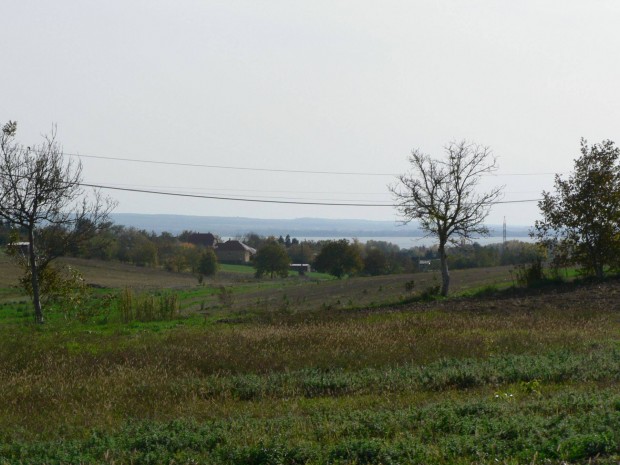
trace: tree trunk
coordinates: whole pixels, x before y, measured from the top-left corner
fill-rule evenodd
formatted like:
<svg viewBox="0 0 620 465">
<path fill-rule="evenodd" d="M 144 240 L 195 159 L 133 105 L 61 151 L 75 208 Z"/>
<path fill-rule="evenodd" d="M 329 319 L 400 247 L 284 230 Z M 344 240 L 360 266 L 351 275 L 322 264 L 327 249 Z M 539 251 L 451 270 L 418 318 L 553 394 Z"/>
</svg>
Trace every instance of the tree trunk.
<svg viewBox="0 0 620 465">
<path fill-rule="evenodd" d="M 440 239 L 439 247 L 438 251 L 440 256 L 440 262 L 442 278 L 441 295 L 446 297 L 448 294 L 450 281 L 450 277 L 448 268 L 447 257 L 445 249 L 446 240 L 445 242 Z"/>
<path fill-rule="evenodd" d="M 29 263 L 31 275 L 31 281 L 33 297 L 34 311 L 35 322 L 41 324 L 45 321 L 44 320 L 41 306 L 40 295 L 39 281 L 38 268 L 36 263 L 36 259 L 34 239 L 34 232 L 31 227 L 28 232 L 29 236 Z"/>
<path fill-rule="evenodd" d="M 604 276 L 604 269 L 603 265 L 600 261 L 596 260 L 595 263 L 594 267 L 595 269 L 595 274 L 598 279 L 602 279 Z"/>
</svg>

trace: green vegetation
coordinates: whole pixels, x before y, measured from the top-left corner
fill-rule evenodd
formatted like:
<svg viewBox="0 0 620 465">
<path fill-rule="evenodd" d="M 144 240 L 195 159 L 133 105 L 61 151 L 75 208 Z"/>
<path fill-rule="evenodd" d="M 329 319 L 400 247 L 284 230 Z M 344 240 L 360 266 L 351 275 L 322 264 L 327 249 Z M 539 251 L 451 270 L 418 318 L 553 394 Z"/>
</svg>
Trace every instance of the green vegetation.
<svg viewBox="0 0 620 465">
<path fill-rule="evenodd" d="M 556 266 L 579 265 L 584 274 L 593 275 L 602 279 L 607 269 L 618 270 L 620 261 L 620 169 L 620 149 L 615 146 L 614 142 L 607 140 L 589 147 L 583 138 L 581 144 L 581 156 L 575 160 L 575 168 L 567 180 L 556 175 L 554 189 L 556 193 L 543 192 L 543 200 L 538 203 L 543 217 L 535 225 L 536 235 L 541 244 L 553 253 L 553 261 Z"/>
<path fill-rule="evenodd" d="M 289 266 L 291 261 L 284 246 L 280 245 L 277 241 L 273 240 L 274 241 L 269 241 L 262 245 L 254 258 L 254 266 L 256 270 L 256 277 L 261 277 L 264 275 L 269 274 L 272 279 L 274 276 L 287 277 L 289 273 Z"/>
<path fill-rule="evenodd" d="M 33 325 L 28 302 L 9 287 L 0 290 L 0 464 L 87 463 L 337 464 L 460 463 L 617 463 L 620 457 L 620 324 L 617 299 L 620 282 L 577 283 L 533 290 L 515 289 L 508 268 L 453 271 L 453 283 L 458 295 L 451 299 L 432 297 L 438 282 L 433 273 L 327 280 L 296 278 L 257 280 L 241 268 L 225 264 L 216 277 L 200 285 L 190 275 L 184 288 L 160 290 L 177 273 L 153 274 L 147 269 L 132 268 L 136 280 L 151 284 L 151 290 L 91 289 L 89 300 L 108 310 L 87 319 L 71 318 L 59 307 L 50 310 L 46 325 Z M 90 283 L 116 283 L 102 268 L 84 269 Z"/>
<path fill-rule="evenodd" d="M 179 301 L 176 293 L 168 292 L 163 292 L 156 295 L 145 293 L 136 295 L 131 289 L 125 288 L 119 295 L 116 300 L 119 315 L 122 322 L 127 323 L 135 321 L 147 322 L 152 321 L 170 320 L 177 316 L 179 312 Z"/>
<path fill-rule="evenodd" d="M 207 248 L 202 252 L 198 267 L 198 271 L 202 277 L 203 276 L 209 277 L 216 274 L 219 268 L 219 263 L 216 255 L 213 249 Z"/>
<path fill-rule="evenodd" d="M 97 194 L 90 197 L 82 187 L 82 165 L 66 159 L 56 138 L 55 130 L 43 138 L 42 143 L 30 146 L 16 141 L 17 121 L 9 121 L 1 127 L 0 137 L 0 212 L 1 226 L 11 229 L 9 236 L 11 242 L 19 242 L 20 233 L 25 236 L 27 247 L 13 245 L 9 250 L 21 267 L 24 278 L 20 281 L 30 295 L 34 310 L 35 322 L 44 323 L 42 300 L 50 297 L 45 281 L 61 279 L 58 273 L 54 279 L 49 275 L 55 273 L 48 268 L 53 260 L 93 238 L 108 225 L 108 215 L 116 203 Z M 57 294 L 60 286 L 55 286 L 53 293 Z"/>
<path fill-rule="evenodd" d="M 255 273 L 255 269 L 250 265 L 228 264 L 220 264 L 220 270 L 222 271 L 234 273 L 240 273 L 252 275 Z"/>
<path fill-rule="evenodd" d="M 151 269 L 161 269 L 178 273 L 188 273 L 209 276 L 201 270 L 201 262 L 208 247 L 187 242 L 195 233 L 185 231 L 177 236 L 164 232 L 159 235 L 118 225 L 114 225 L 99 232 L 95 238 L 68 251 L 68 255 L 74 259 L 83 258 L 109 261 L 111 266 L 115 264 L 132 264 Z M 405 249 L 389 242 L 370 240 L 364 244 L 354 241 L 351 245 L 353 257 L 359 254 L 362 264 L 354 257 L 355 269 L 349 271 L 358 275 L 374 276 L 378 275 L 408 273 L 418 271 L 418 263 L 420 259 L 432 261 L 431 269 L 439 271 L 439 255 L 437 247 L 418 246 Z M 518 241 L 510 241 L 505 244 L 492 244 L 483 246 L 477 243 L 456 245 L 449 247 L 448 261 L 451 269 L 461 269 L 524 264 L 536 259 L 541 250 L 534 244 Z M 283 238 L 277 241 L 285 250 L 292 263 L 313 264 L 323 247 L 334 241 L 298 241 L 295 237 L 289 241 Z M 249 245 L 257 249 L 273 239 L 250 233 L 242 239 Z M 17 233 L 0 220 L 0 246 L 7 243 L 10 235 Z M 249 265 L 237 265 L 231 271 L 248 271 Z M 207 272 L 213 268 L 207 267 L 202 270 Z M 214 260 L 211 256 L 208 263 L 213 264 Z"/>
<path fill-rule="evenodd" d="M 322 247 L 314 262 L 314 267 L 319 271 L 328 273 L 338 278 L 341 278 L 346 275 L 354 274 L 363 268 L 363 263 L 359 247 L 357 243 L 350 244 L 346 239 L 335 241 L 326 241 Z"/>
</svg>

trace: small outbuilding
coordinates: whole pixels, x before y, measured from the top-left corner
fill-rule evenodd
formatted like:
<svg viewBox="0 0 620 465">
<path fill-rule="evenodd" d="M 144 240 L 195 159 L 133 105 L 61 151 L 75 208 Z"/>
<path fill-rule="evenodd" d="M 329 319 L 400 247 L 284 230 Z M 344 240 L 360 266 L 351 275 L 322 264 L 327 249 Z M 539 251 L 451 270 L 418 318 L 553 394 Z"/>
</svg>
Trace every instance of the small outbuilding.
<svg viewBox="0 0 620 465">
<path fill-rule="evenodd" d="M 301 264 L 297 263 L 295 264 L 291 264 L 289 268 L 292 271 L 297 271 L 300 275 L 304 275 L 307 273 L 311 272 L 311 265 L 309 264 Z"/>
<path fill-rule="evenodd" d="M 6 245 L 7 250 L 8 249 L 14 250 L 16 251 L 23 256 L 28 256 L 29 254 L 30 246 L 29 242 L 14 242 Z"/>
<path fill-rule="evenodd" d="M 432 263 L 431 260 L 419 260 L 418 265 L 418 270 L 421 271 L 428 271 L 431 267 Z"/>
</svg>

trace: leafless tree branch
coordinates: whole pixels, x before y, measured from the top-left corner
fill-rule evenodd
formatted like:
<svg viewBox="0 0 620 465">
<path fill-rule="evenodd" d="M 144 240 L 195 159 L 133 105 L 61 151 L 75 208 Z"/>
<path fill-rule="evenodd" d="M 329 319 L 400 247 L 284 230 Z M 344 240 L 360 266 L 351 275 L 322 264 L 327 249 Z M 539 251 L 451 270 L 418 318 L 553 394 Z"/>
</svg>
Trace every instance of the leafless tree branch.
<svg viewBox="0 0 620 465">
<path fill-rule="evenodd" d="M 36 146 L 25 146 L 15 141 L 17 123 L 10 121 L 3 126 L 0 138 L 0 217 L 12 225 L 24 228 L 28 232 L 29 252 L 28 263 L 31 276 L 36 321 L 43 322 L 39 291 L 39 277 L 47 265 L 70 245 L 89 238 L 107 222 L 108 215 L 115 206 L 115 202 L 96 191 L 89 198 L 81 185 L 82 167 L 81 162 L 65 161 L 62 150 L 56 139 L 56 127 L 46 136 L 41 144 Z"/>
<path fill-rule="evenodd" d="M 489 212 L 491 205 L 502 197 L 503 186 L 496 187 L 487 192 L 478 193 L 477 188 L 481 176 L 497 170 L 497 159 L 493 155 L 489 147 L 461 141 L 452 142 L 445 147 L 446 159 L 434 159 L 418 150 L 413 150 L 409 158 L 411 167 L 409 172 L 398 177 L 398 181 L 389 187 L 400 215 L 405 223 L 415 220 L 419 221 L 421 229 L 438 238 L 442 272 L 442 294 L 447 295 L 449 284 L 449 276 L 445 246 L 459 238 L 468 239 L 477 235 L 488 235 L 488 230 L 483 223 Z"/>
</svg>

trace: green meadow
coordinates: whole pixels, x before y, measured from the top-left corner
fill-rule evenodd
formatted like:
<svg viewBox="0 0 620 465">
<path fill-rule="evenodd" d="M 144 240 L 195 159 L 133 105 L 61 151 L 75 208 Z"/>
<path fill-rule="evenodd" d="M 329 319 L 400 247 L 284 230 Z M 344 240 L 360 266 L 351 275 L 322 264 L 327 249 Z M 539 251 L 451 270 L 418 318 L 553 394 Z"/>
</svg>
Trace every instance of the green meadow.
<svg viewBox="0 0 620 465">
<path fill-rule="evenodd" d="M 5 464 L 410 464 L 619 463 L 620 452 L 620 281 L 558 283 L 532 290 L 515 289 L 511 270 L 502 268 L 454 272 L 456 295 L 447 299 L 426 298 L 423 291 L 437 281 L 431 273 L 397 276 L 335 280 L 314 276 L 256 280 L 249 271 L 225 267 L 217 278 L 199 284 L 194 277 L 103 263 L 90 263 L 83 271 L 93 288 L 88 305 L 94 310 L 80 318 L 50 305 L 45 325 L 33 325 L 29 300 L 5 283 L 0 292 L 0 463 Z M 175 310 L 164 318 L 123 319 L 120 295 L 125 291 L 156 306 L 164 294 Z M 118 284 L 119 274 L 125 273 L 125 283 L 138 283 L 130 292 Z M 10 274 L 10 264 L 0 263 L 5 279 Z"/>
</svg>

